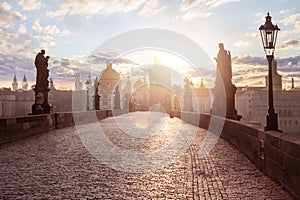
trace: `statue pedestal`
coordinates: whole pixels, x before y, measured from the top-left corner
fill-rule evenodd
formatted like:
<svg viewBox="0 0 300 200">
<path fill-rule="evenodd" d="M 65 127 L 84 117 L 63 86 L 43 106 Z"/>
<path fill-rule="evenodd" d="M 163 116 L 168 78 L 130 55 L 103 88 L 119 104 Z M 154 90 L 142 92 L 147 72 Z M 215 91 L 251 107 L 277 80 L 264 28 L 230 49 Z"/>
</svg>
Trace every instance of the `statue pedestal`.
<svg viewBox="0 0 300 200">
<path fill-rule="evenodd" d="M 214 88 L 214 98 L 212 111 L 211 113 L 215 115 L 222 116 L 226 118 L 236 120 L 240 120 L 242 116 L 238 115 L 237 116 L 237 111 L 235 108 L 235 97 L 236 89 L 235 85 L 232 84 L 231 80 L 222 79 L 221 76 L 217 70 L 217 75 L 216 84 Z"/>
<path fill-rule="evenodd" d="M 235 108 L 235 100 L 236 86 L 231 83 L 229 88 L 226 88 L 225 86 L 226 96 L 226 101 L 227 105 L 226 114 L 226 118 L 237 120 L 239 121 L 240 120 L 242 116 L 241 115 L 237 115 L 237 110 Z"/>
<path fill-rule="evenodd" d="M 32 106 L 32 113 L 33 115 L 38 114 L 50 114 L 52 111 L 52 107 L 48 102 L 48 94 L 50 90 L 49 88 L 36 88 L 34 89 L 33 89 L 35 93 L 35 102 Z"/>
</svg>

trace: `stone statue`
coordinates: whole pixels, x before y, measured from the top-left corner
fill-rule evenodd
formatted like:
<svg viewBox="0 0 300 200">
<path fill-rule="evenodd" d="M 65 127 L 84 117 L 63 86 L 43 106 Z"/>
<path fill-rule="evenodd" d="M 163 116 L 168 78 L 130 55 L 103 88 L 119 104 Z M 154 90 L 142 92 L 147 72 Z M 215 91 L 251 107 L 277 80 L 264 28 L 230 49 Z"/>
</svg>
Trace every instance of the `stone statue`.
<svg viewBox="0 0 300 200">
<path fill-rule="evenodd" d="M 119 87 L 120 86 L 116 85 L 114 93 L 115 94 L 114 97 L 114 109 L 120 109 L 121 108 L 120 105 L 120 94 Z"/>
<path fill-rule="evenodd" d="M 217 63 L 216 78 L 215 86 L 213 91 L 214 95 L 214 100 L 213 104 L 212 113 L 213 114 L 226 117 L 231 119 L 240 120 L 241 116 L 237 115 L 237 112 L 235 108 L 235 96 L 236 88 L 231 79 L 232 79 L 232 73 L 231 58 L 230 51 L 225 50 L 224 47 L 223 43 L 219 43 L 219 51 L 217 57 L 215 59 Z"/>
<path fill-rule="evenodd" d="M 48 61 L 50 57 L 48 56 L 45 57 L 45 50 L 41 50 L 36 56 L 35 61 L 35 65 L 37 70 L 36 83 L 36 88 L 46 89 L 49 85 L 48 77 L 49 75 L 48 65 Z"/>
<path fill-rule="evenodd" d="M 192 112 L 193 111 L 192 98 L 192 91 L 190 86 L 191 84 L 190 80 L 187 78 L 185 78 L 185 84 L 184 99 L 184 103 L 183 110 L 186 111 Z"/>
<path fill-rule="evenodd" d="M 35 93 L 35 102 L 32 106 L 32 114 L 49 114 L 51 111 L 51 105 L 49 105 L 48 100 L 48 94 L 50 90 L 49 88 L 49 84 L 48 77 L 49 77 L 48 62 L 50 57 L 48 56 L 45 57 L 45 50 L 42 50 L 36 55 L 34 64 L 35 64 L 37 71 L 36 80 L 36 84 L 34 89 Z"/>
<path fill-rule="evenodd" d="M 215 59 L 217 63 L 217 68 L 219 72 L 222 77 L 223 81 L 226 80 L 231 82 L 232 76 L 231 60 L 231 56 L 230 51 L 225 50 L 224 47 L 223 43 L 219 43 L 219 51 L 217 57 Z"/>
<path fill-rule="evenodd" d="M 43 71 L 44 73 L 42 77 L 43 81 L 44 79 L 43 85 L 44 83 L 43 87 L 47 88 L 49 87 L 49 83 L 48 79 L 49 75 L 48 62 L 50 58 L 50 56 L 46 56 L 46 63 L 44 71 Z"/>
</svg>

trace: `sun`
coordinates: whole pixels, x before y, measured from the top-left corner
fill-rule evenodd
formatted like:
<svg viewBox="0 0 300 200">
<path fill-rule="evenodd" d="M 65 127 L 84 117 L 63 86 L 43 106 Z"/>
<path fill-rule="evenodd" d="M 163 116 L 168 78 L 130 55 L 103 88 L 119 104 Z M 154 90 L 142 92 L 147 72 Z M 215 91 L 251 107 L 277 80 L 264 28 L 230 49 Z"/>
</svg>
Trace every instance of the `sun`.
<svg viewBox="0 0 300 200">
<path fill-rule="evenodd" d="M 137 67 L 141 68 L 148 69 L 154 66 L 154 65 L 158 65 L 164 67 L 169 68 L 171 73 L 171 85 L 178 85 L 184 87 L 185 82 L 184 81 L 186 77 L 192 82 L 194 87 L 198 87 L 203 79 L 204 77 L 203 72 L 198 67 L 194 66 L 183 57 L 173 52 L 165 50 L 159 49 L 140 49 L 137 51 L 133 51 L 126 55 L 123 55 L 124 58 L 131 60 L 136 63 L 138 63 Z M 129 69 L 125 74 L 131 74 Z"/>
<path fill-rule="evenodd" d="M 160 64 L 170 68 L 178 72 L 179 73 L 183 73 L 188 72 L 191 67 L 191 64 L 178 55 L 172 52 L 166 51 L 162 51 L 162 50 L 160 51 L 155 51 L 154 54 L 154 61 L 156 57 L 156 61 L 157 60 L 161 62 Z M 156 64 L 155 62 L 154 64 Z"/>
</svg>

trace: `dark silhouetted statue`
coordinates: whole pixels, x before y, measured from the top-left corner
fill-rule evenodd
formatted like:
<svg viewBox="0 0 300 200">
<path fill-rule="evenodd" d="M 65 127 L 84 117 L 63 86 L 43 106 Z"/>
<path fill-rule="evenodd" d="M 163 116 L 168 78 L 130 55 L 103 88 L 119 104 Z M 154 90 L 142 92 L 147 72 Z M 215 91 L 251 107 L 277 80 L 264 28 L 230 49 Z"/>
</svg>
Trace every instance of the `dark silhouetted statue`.
<svg viewBox="0 0 300 200">
<path fill-rule="evenodd" d="M 120 109 L 121 108 L 120 105 L 120 93 L 118 85 L 116 85 L 114 93 L 115 94 L 114 97 L 114 109 Z"/>
<path fill-rule="evenodd" d="M 97 76 L 94 82 L 94 90 L 95 88 L 94 93 L 95 93 L 94 96 L 94 109 L 96 110 L 100 110 L 100 97 L 98 93 L 99 82 Z"/>
<path fill-rule="evenodd" d="M 230 51 L 224 50 L 224 46 L 221 42 L 219 45 L 219 51 L 217 57 L 215 59 L 217 63 L 216 78 L 215 86 L 214 91 L 214 100 L 213 104 L 212 113 L 213 114 L 226 117 L 227 118 L 233 119 L 240 120 L 241 116 L 238 116 L 235 107 L 235 96 L 236 88 L 233 84 L 231 78 L 232 80 L 232 73 L 231 58 Z"/>
<path fill-rule="evenodd" d="M 38 53 L 35 58 L 35 63 L 34 61 L 37 71 L 35 88 L 33 89 L 35 92 L 35 102 L 32 106 L 32 114 L 49 114 L 50 112 L 50 106 L 48 103 L 48 94 L 50 90 L 49 87 L 49 83 L 48 79 L 49 75 L 48 65 L 48 61 L 50 57 L 48 56 L 45 57 L 45 50 L 40 50 L 42 51 Z"/>
<path fill-rule="evenodd" d="M 190 82 L 188 78 L 185 78 L 185 84 L 184 99 L 184 103 L 183 110 L 186 111 L 192 112 L 193 111 L 192 98 L 192 91 L 190 87 Z"/>
</svg>

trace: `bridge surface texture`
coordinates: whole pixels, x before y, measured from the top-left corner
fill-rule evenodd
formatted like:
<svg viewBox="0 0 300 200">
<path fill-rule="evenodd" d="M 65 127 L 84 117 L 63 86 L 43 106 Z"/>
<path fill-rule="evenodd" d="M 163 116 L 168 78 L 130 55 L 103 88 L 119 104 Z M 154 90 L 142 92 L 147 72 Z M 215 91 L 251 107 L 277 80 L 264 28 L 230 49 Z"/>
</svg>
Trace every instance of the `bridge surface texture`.
<svg viewBox="0 0 300 200">
<path fill-rule="evenodd" d="M 59 129 L 21 140 L 6 144 L 0 146 L 0 199 L 152 199 L 292 199 L 289 195 L 278 185 L 260 171 L 242 154 L 223 139 L 217 138 L 217 142 L 207 156 L 201 156 L 203 152 L 208 153 L 209 149 L 200 149 L 208 135 L 213 140 L 216 136 L 203 129 L 190 125 L 176 118 L 170 118 L 166 115 L 146 112 L 136 112 L 114 117 L 107 118 L 98 122 Z"/>
</svg>

